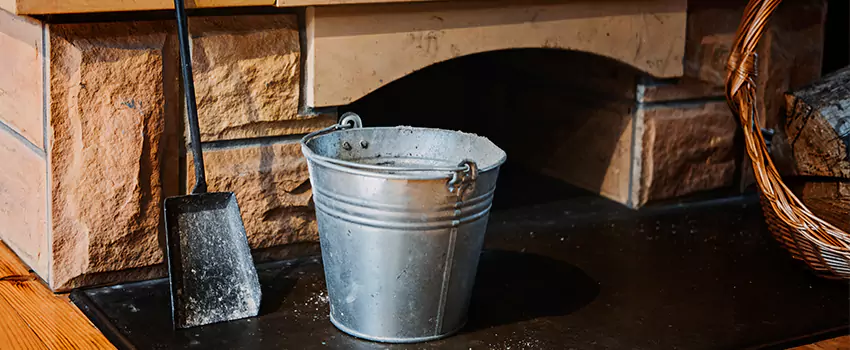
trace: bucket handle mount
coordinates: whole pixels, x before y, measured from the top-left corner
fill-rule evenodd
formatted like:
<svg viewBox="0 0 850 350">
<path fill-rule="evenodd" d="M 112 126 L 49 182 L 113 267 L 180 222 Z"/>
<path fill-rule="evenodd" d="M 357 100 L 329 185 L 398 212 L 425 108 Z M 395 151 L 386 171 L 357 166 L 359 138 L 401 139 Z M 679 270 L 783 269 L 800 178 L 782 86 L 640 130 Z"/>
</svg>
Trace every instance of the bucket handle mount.
<svg viewBox="0 0 850 350">
<path fill-rule="evenodd" d="M 449 191 L 461 196 L 466 192 L 471 190 L 478 175 L 478 168 L 475 162 L 469 159 L 465 159 L 456 166 L 452 167 L 439 166 L 417 167 L 397 167 L 367 164 L 353 162 L 322 156 L 315 154 L 311 154 L 311 158 L 321 161 L 345 167 L 363 170 L 370 170 L 384 172 L 435 172 L 444 171 L 450 173 L 447 185 Z M 311 139 L 321 135 L 336 131 L 348 129 L 362 128 L 363 124 L 361 118 L 356 114 L 352 112 L 346 112 L 341 117 L 338 123 L 314 132 L 308 134 L 301 140 L 302 144 L 306 144 Z"/>
</svg>

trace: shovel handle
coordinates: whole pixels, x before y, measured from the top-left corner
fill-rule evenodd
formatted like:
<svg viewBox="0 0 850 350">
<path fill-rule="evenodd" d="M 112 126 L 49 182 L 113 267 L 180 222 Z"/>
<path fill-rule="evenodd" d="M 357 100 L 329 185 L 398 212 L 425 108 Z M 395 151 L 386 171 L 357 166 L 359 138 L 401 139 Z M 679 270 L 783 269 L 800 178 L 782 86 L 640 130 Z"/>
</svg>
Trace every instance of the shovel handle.
<svg viewBox="0 0 850 350">
<path fill-rule="evenodd" d="M 190 145 L 192 152 L 194 162 L 195 184 L 192 190 L 193 194 L 207 193 L 207 187 L 203 157 L 201 146 L 197 108 L 195 96 L 188 35 L 187 20 L 183 0 L 174 0 L 177 24 L 179 46 L 179 54 L 181 62 L 181 69 L 184 88 L 186 108 L 190 139 Z"/>
</svg>

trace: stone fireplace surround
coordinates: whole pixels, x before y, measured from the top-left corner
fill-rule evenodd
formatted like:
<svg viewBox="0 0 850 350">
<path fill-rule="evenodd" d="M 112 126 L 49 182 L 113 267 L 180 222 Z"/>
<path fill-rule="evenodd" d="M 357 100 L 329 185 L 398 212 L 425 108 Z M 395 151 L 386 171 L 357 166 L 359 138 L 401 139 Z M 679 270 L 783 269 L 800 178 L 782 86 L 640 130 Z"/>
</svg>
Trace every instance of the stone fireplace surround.
<svg viewBox="0 0 850 350">
<path fill-rule="evenodd" d="M 559 144 L 540 159 L 526 158 L 543 172 L 637 209 L 647 202 L 733 185 L 748 173 L 735 146 L 736 123 L 721 97 L 725 62 L 745 1 L 651 0 L 510 2 L 464 1 L 343 5 L 325 0 L 194 2 L 197 7 L 247 6 L 231 17 L 225 9 L 206 10 L 190 18 L 195 79 L 208 177 L 212 189 L 236 191 L 251 244 L 261 257 L 292 256 L 312 247 L 317 235 L 306 166 L 296 141 L 304 134 L 335 122 L 337 107 L 348 105 L 420 69 L 463 56 L 517 48 L 579 51 L 587 53 L 565 61 L 547 60 L 538 66 L 515 64 L 514 70 L 564 79 L 557 93 L 569 96 L 578 91 L 593 98 L 577 98 L 569 113 L 555 115 L 580 121 L 550 134 Z M 26 0 L 0 2 L 0 143 L 0 238 L 55 290 L 163 276 L 161 200 L 191 188 L 191 162 L 186 161 L 175 32 L 170 13 L 128 12 L 115 22 L 107 15 L 41 16 L 54 13 L 109 12 L 168 9 L 171 1 L 64 2 L 60 4 Z M 781 92 L 808 82 L 820 74 L 825 1 L 809 0 L 783 3 L 762 43 L 760 69 L 768 125 L 779 123 Z M 522 102 L 531 106 L 521 122 L 533 129 L 537 116 L 555 114 L 566 106 L 535 102 L 534 95 L 549 93 L 546 86 L 523 89 Z"/>
</svg>

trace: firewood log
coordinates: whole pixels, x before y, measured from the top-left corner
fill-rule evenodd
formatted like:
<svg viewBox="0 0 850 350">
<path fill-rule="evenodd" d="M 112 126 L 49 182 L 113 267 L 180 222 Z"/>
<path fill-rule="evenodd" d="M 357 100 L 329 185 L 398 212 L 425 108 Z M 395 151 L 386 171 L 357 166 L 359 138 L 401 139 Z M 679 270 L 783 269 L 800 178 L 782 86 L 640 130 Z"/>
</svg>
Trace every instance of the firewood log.
<svg viewBox="0 0 850 350">
<path fill-rule="evenodd" d="M 786 113 L 785 134 L 793 156 L 795 171 L 797 175 L 832 177 L 850 179 L 850 118 L 850 66 L 826 76 L 803 88 L 786 94 Z"/>
<path fill-rule="evenodd" d="M 790 171 L 797 176 L 786 177 L 786 182 L 811 211 L 821 218 L 850 233 L 850 151 L 850 66 L 828 75 L 807 86 L 792 92 L 786 93 L 786 116 L 784 145 L 791 153 Z M 788 173 L 780 169 L 784 175 Z"/>
</svg>

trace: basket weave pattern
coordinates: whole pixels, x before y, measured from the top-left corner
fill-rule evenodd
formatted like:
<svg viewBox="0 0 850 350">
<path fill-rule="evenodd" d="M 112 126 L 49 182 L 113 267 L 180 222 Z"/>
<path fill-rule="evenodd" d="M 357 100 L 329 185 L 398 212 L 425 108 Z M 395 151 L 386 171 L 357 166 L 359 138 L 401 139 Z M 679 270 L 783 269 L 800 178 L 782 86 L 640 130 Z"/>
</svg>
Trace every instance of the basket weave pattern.
<svg viewBox="0 0 850 350">
<path fill-rule="evenodd" d="M 756 69 L 757 57 L 755 51 L 770 16 L 779 4 L 781 0 L 750 0 L 747 6 L 727 63 L 726 95 L 727 101 L 730 107 L 740 120 L 743 130 L 747 154 L 752 162 L 756 181 L 761 193 L 761 203 L 769 229 L 775 238 L 795 258 L 803 261 L 819 275 L 830 278 L 850 279 L 850 235 L 833 225 L 821 219 L 807 208 L 804 204 L 783 182 L 768 153 L 768 149 L 759 127 L 760 116 L 756 107 Z"/>
</svg>

